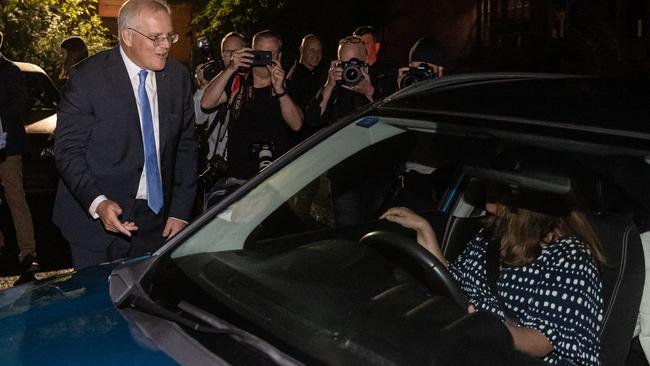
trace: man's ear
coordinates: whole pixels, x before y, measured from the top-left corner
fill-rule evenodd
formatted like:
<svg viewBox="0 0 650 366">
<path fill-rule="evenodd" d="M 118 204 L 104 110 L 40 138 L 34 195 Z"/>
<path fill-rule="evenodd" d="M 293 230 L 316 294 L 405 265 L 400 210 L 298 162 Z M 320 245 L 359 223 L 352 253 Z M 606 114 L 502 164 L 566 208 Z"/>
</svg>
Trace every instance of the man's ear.
<svg viewBox="0 0 650 366">
<path fill-rule="evenodd" d="M 132 47 L 133 43 L 133 41 L 132 36 L 133 38 L 132 32 L 131 32 L 127 29 L 123 29 L 120 34 L 121 36 L 122 44 L 128 47 Z"/>
<path fill-rule="evenodd" d="M 378 53 L 381 47 L 381 43 L 379 42 L 377 42 L 374 44 L 375 52 Z"/>
<path fill-rule="evenodd" d="M 278 54 L 278 61 L 281 61 L 282 57 L 282 52 L 281 50 Z"/>
</svg>

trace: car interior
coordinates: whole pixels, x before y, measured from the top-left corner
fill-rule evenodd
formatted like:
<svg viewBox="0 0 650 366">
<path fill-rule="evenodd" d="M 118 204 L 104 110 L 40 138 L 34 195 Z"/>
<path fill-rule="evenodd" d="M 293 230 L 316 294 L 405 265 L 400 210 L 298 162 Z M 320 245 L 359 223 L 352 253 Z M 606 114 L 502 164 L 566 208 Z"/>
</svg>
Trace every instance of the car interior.
<svg viewBox="0 0 650 366">
<path fill-rule="evenodd" d="M 451 261 L 461 254 L 467 242 L 477 233 L 484 221 L 484 184 L 497 182 L 532 190 L 543 194 L 568 187 L 580 194 L 601 237 L 608 261 L 602 272 L 605 306 L 601 357 L 603 366 L 625 364 L 637 318 L 645 275 L 642 246 L 632 211 L 646 192 L 626 185 L 619 175 L 612 178 L 609 166 L 649 169 L 643 158 L 630 156 L 606 156 L 594 151 L 559 151 L 557 147 L 531 149 L 510 141 L 500 141 L 482 136 L 435 133 L 413 129 L 386 139 L 358 152 L 315 178 L 279 205 L 245 237 L 243 248 L 181 255 L 161 264 L 151 287 L 150 296 L 173 308 L 181 301 L 188 301 L 267 340 L 275 346 L 307 364 L 429 364 L 441 350 L 441 333 L 444 328 L 466 314 L 461 302 L 441 279 L 441 274 L 429 272 L 438 264 L 426 261 L 425 254 L 414 252 L 415 232 L 378 218 L 383 211 L 392 206 L 410 206 L 429 221 L 440 239 L 445 256 Z M 376 206 L 374 219 L 348 226 L 337 225 L 331 197 L 332 176 L 347 166 L 363 176 L 393 177 Z M 544 167 L 524 172 L 504 168 L 495 163 L 503 155 L 544 162 Z M 244 363 L 273 364 L 267 357 L 252 352 Z M 192 335 L 209 348 L 216 346 L 214 338 L 194 331 Z M 547 171 L 546 165 L 559 163 L 569 172 L 569 176 Z M 428 167 L 415 173 L 406 169 L 406 165 Z M 376 174 L 381 169 L 388 175 Z"/>
</svg>

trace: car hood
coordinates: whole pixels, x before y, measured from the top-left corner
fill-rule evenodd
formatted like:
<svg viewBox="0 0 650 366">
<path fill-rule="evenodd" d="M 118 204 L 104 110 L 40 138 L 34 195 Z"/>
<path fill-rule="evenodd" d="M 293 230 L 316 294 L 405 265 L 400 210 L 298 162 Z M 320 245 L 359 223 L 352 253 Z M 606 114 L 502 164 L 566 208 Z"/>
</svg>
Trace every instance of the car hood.
<svg viewBox="0 0 650 366">
<path fill-rule="evenodd" d="M 73 273 L 22 285 L 0 292 L 0 347 L 2 354 L 0 363 L 4 365 L 73 365 L 88 364 L 99 365 L 136 364 L 140 362 L 157 365 L 176 365 L 174 361 L 155 347 L 137 328 L 131 327 L 114 306 L 109 295 L 108 276 L 116 264 L 106 264 Z"/>
</svg>

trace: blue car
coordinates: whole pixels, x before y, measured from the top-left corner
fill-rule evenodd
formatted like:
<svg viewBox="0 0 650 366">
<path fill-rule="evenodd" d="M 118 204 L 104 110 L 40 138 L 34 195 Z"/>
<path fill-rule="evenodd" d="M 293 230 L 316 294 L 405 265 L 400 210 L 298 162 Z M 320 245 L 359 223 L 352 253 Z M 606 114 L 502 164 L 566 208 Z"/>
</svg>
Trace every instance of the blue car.
<svg viewBox="0 0 650 366">
<path fill-rule="evenodd" d="M 512 356 L 479 325 L 466 327 L 464 336 L 452 340 L 450 329 L 467 317 L 467 298 L 444 267 L 415 241 L 415 233 L 378 217 L 389 206 L 408 206 L 425 217 L 436 231 L 446 258 L 455 259 L 475 234 L 486 216 L 484 186 L 498 182 L 543 198 L 573 189 L 582 195 L 604 246 L 607 262 L 601 273 L 605 306 L 600 357 L 602 365 L 625 365 L 639 319 L 642 337 L 650 323 L 640 311 L 646 268 L 641 233 L 650 231 L 650 89 L 636 83 L 577 76 L 530 74 L 478 74 L 455 76 L 419 82 L 316 133 L 277 160 L 209 210 L 153 255 L 104 265 L 0 291 L 0 365 L 102 365 L 129 364 L 168 365 L 444 365 L 441 355 L 454 364 L 502 364 Z M 527 169 L 505 168 L 496 163 L 506 154 Z M 517 364 L 544 364 L 542 360 L 519 354 Z M 469 347 L 462 339 L 480 336 L 483 347 Z"/>
</svg>

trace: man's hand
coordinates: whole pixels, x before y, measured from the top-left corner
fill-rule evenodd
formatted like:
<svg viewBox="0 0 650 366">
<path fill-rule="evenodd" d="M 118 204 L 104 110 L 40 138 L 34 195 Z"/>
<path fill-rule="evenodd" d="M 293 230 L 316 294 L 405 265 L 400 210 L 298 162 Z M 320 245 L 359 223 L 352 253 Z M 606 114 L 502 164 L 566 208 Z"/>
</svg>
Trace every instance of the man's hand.
<svg viewBox="0 0 650 366">
<path fill-rule="evenodd" d="M 121 233 L 129 237 L 132 235 L 131 232 L 139 230 L 135 223 L 130 221 L 120 222 L 119 216 L 122 214 L 122 209 L 116 202 L 109 200 L 103 200 L 97 207 L 96 212 L 101 220 L 106 230 L 112 232 Z"/>
<path fill-rule="evenodd" d="M 369 101 L 374 101 L 374 86 L 373 86 L 369 75 L 365 68 L 361 69 L 363 77 L 361 81 L 357 84 L 352 86 L 348 86 L 344 85 L 343 87 L 365 96 L 366 96 Z"/>
<path fill-rule="evenodd" d="M 199 64 L 195 69 L 195 75 L 199 85 L 199 89 L 203 89 L 204 88 L 208 85 L 209 81 L 205 79 L 204 74 L 204 70 L 203 68 L 204 64 Z"/>
<path fill-rule="evenodd" d="M 339 62 L 339 60 L 334 60 L 332 61 L 331 62 L 330 67 L 328 71 L 328 78 L 325 85 L 326 88 L 333 88 L 337 83 L 339 81 L 342 79 L 342 74 L 343 70 L 342 68 L 337 66 Z"/>
<path fill-rule="evenodd" d="M 234 51 L 231 57 L 231 61 L 227 68 L 229 70 L 234 73 L 238 71 L 240 67 L 243 68 L 250 68 L 253 61 L 254 56 L 252 48 L 241 48 L 241 49 Z"/>
<path fill-rule="evenodd" d="M 173 218 L 168 218 L 168 219 L 163 231 L 162 236 L 167 239 L 171 239 L 174 236 L 188 225 L 187 223 L 181 220 Z"/>
<path fill-rule="evenodd" d="M 398 69 L 397 82 L 398 88 L 401 88 L 401 82 L 404 77 L 408 72 L 410 69 L 410 67 L 402 67 Z"/>
<path fill-rule="evenodd" d="M 285 79 L 285 72 L 278 61 L 273 61 L 273 65 L 268 65 L 266 66 L 269 71 L 271 78 L 272 86 L 276 93 L 280 94 L 285 93 L 284 81 Z"/>
</svg>

